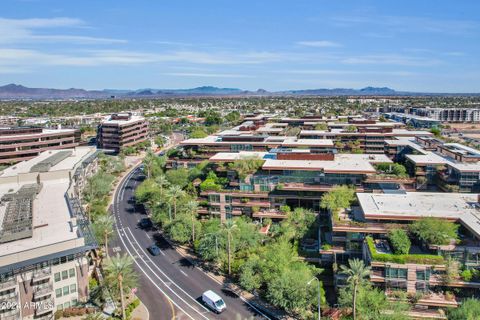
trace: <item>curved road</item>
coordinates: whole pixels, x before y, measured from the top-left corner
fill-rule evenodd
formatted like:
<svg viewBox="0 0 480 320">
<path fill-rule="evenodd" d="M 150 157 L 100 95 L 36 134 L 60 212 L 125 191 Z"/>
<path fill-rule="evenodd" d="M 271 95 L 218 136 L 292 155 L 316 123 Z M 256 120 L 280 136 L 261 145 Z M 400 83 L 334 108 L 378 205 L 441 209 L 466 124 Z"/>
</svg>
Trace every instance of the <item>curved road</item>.
<svg viewBox="0 0 480 320">
<path fill-rule="evenodd" d="M 194 266 L 174 249 L 162 236 L 158 231 L 147 231 L 140 229 L 137 225 L 140 220 L 146 216 L 143 207 L 135 204 L 133 192 L 138 185 L 145 177 L 138 166 L 121 182 L 115 194 L 112 208 L 115 219 L 117 236 L 110 246 L 111 255 L 117 252 L 125 252 L 133 257 L 135 262 L 135 267 L 140 277 L 138 295 L 149 311 L 151 320 L 164 319 L 197 319 L 201 320 L 214 319 L 269 319 L 241 298 L 227 291 L 222 290 L 222 284 L 205 273 L 199 268 Z M 222 296 L 226 303 L 227 307 L 226 311 L 218 315 L 203 305 L 201 301 L 201 296 L 203 292 L 210 289 Z M 161 248 L 161 254 L 157 256 L 150 255 L 146 248 L 155 242 Z"/>
</svg>

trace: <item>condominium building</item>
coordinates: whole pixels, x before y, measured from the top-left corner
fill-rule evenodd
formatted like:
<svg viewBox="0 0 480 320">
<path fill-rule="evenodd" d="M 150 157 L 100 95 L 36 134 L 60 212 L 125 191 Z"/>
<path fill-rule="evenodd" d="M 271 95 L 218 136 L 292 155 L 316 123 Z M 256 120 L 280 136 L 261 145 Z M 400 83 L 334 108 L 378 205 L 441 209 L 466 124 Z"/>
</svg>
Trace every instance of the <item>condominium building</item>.
<svg viewBox="0 0 480 320">
<path fill-rule="evenodd" d="M 388 296 L 393 298 L 397 291 L 403 291 L 410 295 L 418 297 L 413 310 L 432 311 L 432 316 L 441 317 L 435 310 L 439 307 L 457 307 L 463 297 L 477 296 L 480 283 L 477 279 L 464 278 L 460 275 L 447 277 L 448 263 L 456 263 L 462 270 L 476 269 L 480 267 L 480 210 L 479 195 L 473 194 L 418 192 L 398 192 L 396 193 L 357 193 L 359 206 L 332 218 L 332 233 L 322 237 L 329 245 L 327 249 L 321 251 L 323 259 L 345 263 L 348 258 L 360 256 L 371 268 L 370 281 L 385 290 Z M 407 229 L 411 222 L 427 217 L 432 217 L 453 221 L 459 224 L 460 241 L 453 241 L 446 245 L 426 245 L 417 239 L 413 239 L 409 254 L 398 255 L 394 253 L 388 240 L 388 231 L 396 229 Z M 336 274 L 336 285 L 342 285 L 345 277 L 341 274 Z M 455 290 L 455 294 L 444 294 Z"/>
<path fill-rule="evenodd" d="M 97 143 L 99 148 L 120 152 L 123 148 L 136 145 L 148 139 L 148 123 L 144 117 L 138 116 L 131 113 L 116 113 L 118 114 L 113 114 L 106 119 L 98 126 L 97 133 Z"/>
<path fill-rule="evenodd" d="M 439 120 L 445 122 L 480 122 L 480 108 L 431 108 L 427 107 L 425 108 L 416 108 L 414 111 L 416 115 L 423 116 Z"/>
<path fill-rule="evenodd" d="M 90 255 L 92 249 L 96 248 L 96 242 L 79 201 L 80 192 L 86 178 L 95 172 L 97 167 L 96 149 L 89 147 L 79 147 L 71 150 L 55 150 L 45 151 L 35 158 L 5 169 L 0 177 L 0 300 L 2 304 L 0 311 L 0 319 L 5 320 L 30 319 L 53 319 L 55 310 L 71 307 L 80 302 L 86 302 L 88 298 L 88 278 L 92 271 Z"/>
<path fill-rule="evenodd" d="M 42 152 L 48 150 L 73 148 L 79 145 L 81 135 L 79 130 L 73 129 L 46 129 L 38 127 L 5 127 L 0 129 L 0 163 L 10 164 L 31 159 L 37 156 Z"/>
</svg>

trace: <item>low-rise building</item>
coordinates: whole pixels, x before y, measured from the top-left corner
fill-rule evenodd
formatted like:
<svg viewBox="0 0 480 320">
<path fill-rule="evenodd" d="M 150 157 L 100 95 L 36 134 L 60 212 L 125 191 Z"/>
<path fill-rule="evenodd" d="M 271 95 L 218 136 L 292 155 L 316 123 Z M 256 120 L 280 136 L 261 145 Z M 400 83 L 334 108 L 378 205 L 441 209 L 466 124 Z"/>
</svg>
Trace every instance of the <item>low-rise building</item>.
<svg viewBox="0 0 480 320">
<path fill-rule="evenodd" d="M 97 143 L 99 148 L 110 150 L 119 153 L 123 148 L 136 145 L 147 140 L 148 138 L 148 122 L 144 117 L 135 115 L 131 113 L 116 113 L 118 114 L 113 114 L 106 119 L 98 126 L 97 133 Z"/>
<path fill-rule="evenodd" d="M 55 150 L 45 151 L 35 158 L 5 169 L 0 177 L 0 300 L 3 304 L 0 310 L 0 319 L 5 320 L 28 319 L 53 319 L 55 310 L 71 307 L 80 302 L 86 302 L 88 298 L 88 278 L 92 271 L 90 253 L 97 245 L 79 201 L 80 192 L 86 178 L 95 172 L 97 167 L 96 149 L 89 147 L 79 147 L 71 150 Z"/>
</svg>

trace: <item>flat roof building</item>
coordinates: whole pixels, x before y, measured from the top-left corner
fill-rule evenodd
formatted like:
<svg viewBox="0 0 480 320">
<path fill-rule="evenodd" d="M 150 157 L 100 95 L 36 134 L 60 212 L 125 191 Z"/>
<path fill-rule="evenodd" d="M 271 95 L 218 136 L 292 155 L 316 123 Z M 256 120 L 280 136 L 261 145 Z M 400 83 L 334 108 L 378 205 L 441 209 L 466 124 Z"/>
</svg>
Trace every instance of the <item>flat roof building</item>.
<svg viewBox="0 0 480 320">
<path fill-rule="evenodd" d="M 144 117 L 138 116 L 131 113 L 116 113 L 118 114 L 113 114 L 105 119 L 98 127 L 97 132 L 97 143 L 99 148 L 120 152 L 123 148 L 136 145 L 147 140 L 148 138 L 148 122 Z"/>
<path fill-rule="evenodd" d="M 0 163 L 10 164 L 31 159 L 37 156 L 42 152 L 48 150 L 73 148 L 79 145 L 81 136 L 80 131 L 75 129 L 46 129 L 38 127 L 4 127 L 0 129 Z"/>
<path fill-rule="evenodd" d="M 72 306 L 79 302 L 84 302 L 88 299 L 89 252 L 97 246 L 79 201 L 78 186 L 85 183 L 86 173 L 95 173 L 97 164 L 95 147 L 79 147 L 71 150 L 55 150 L 45 151 L 35 158 L 5 169 L 0 177 L 0 301 L 9 302 L 13 306 L 21 306 L 17 308 L 0 308 L 0 319 L 53 319 L 53 315 L 56 310 Z M 25 308 L 32 303 L 37 307 Z"/>
</svg>

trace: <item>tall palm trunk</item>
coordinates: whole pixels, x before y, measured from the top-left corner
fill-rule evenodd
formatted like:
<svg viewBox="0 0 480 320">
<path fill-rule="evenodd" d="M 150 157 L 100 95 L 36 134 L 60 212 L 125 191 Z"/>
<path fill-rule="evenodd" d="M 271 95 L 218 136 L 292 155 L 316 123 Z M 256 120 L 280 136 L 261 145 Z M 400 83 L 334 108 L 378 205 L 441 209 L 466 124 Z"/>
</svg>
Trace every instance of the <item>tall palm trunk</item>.
<svg viewBox="0 0 480 320">
<path fill-rule="evenodd" d="M 122 315 L 122 319 L 125 320 L 126 320 L 125 302 L 124 301 L 123 284 L 123 277 L 120 273 L 118 276 L 118 277 L 120 292 L 121 303 Z"/>
<path fill-rule="evenodd" d="M 177 211 L 176 200 L 176 198 L 174 198 L 173 204 L 174 208 L 174 212 L 173 217 L 175 219 Z"/>
<path fill-rule="evenodd" d="M 195 218 L 193 212 L 192 213 L 192 244 L 195 240 Z"/>
<path fill-rule="evenodd" d="M 354 285 L 353 298 L 353 319 L 356 320 L 356 306 L 357 290 L 357 284 Z"/>
<path fill-rule="evenodd" d="M 227 235 L 227 239 L 228 247 L 227 249 L 228 253 L 228 273 L 230 276 L 231 272 L 231 244 L 230 233 L 228 233 Z"/>
<path fill-rule="evenodd" d="M 108 246 L 108 231 L 106 228 L 104 231 L 104 235 L 105 251 L 107 259 L 109 257 Z"/>
</svg>

